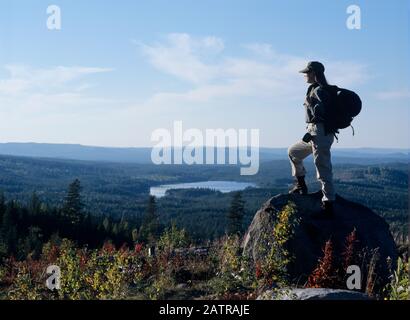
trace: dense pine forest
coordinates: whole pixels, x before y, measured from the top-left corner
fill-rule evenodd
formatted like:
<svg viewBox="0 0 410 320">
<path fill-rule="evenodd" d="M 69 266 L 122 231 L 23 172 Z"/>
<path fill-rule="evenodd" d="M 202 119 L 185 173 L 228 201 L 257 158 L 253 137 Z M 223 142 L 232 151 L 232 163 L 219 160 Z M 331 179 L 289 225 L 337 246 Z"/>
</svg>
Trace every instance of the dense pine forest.
<svg viewBox="0 0 410 320">
<path fill-rule="evenodd" d="M 87 212 L 89 221 L 101 220 L 113 225 L 113 221 L 127 221 L 131 229 L 141 225 L 149 196 L 150 187 L 171 183 L 219 180 L 251 182 L 256 184 L 258 188 L 249 188 L 243 191 L 244 207 L 244 226 L 248 225 L 255 212 L 266 199 L 279 193 L 286 192 L 291 181 L 289 161 L 281 160 L 262 162 L 258 174 L 254 176 L 240 176 L 238 166 L 157 166 L 149 164 L 126 164 L 0 156 L 0 187 L 6 199 L 17 201 L 20 205 L 29 207 L 34 192 L 44 208 L 57 208 L 63 206 L 68 184 L 77 179 L 81 180 L 83 209 Z M 408 164 L 401 163 L 361 164 L 366 163 L 366 159 L 356 160 L 359 164 L 350 163 L 355 159 L 344 159 L 345 163 L 335 162 L 335 178 L 337 191 L 341 196 L 369 207 L 388 221 L 394 233 L 407 235 L 408 215 Z M 227 225 L 226 216 L 232 195 L 210 190 L 170 190 L 166 197 L 157 199 L 157 211 L 162 225 L 168 225 L 173 221 L 180 227 L 186 229 L 194 239 L 201 241 L 216 238 L 224 234 Z M 320 187 L 316 180 L 313 164 L 307 162 L 308 178 L 311 191 L 318 191 Z M 122 230 L 124 226 L 115 228 Z"/>
</svg>

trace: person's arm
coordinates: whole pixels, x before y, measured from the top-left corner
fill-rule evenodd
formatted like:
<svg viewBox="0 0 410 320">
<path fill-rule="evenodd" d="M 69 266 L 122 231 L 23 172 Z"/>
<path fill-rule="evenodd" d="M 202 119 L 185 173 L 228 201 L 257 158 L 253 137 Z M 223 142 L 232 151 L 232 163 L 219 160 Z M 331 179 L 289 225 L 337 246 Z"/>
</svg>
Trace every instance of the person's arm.
<svg viewBox="0 0 410 320">
<path fill-rule="evenodd" d="M 315 103 L 312 108 L 312 112 L 315 120 L 316 120 L 316 122 L 324 121 L 325 117 L 325 111 L 328 106 L 330 102 L 330 96 L 328 92 L 324 89 L 322 87 L 318 87 L 315 92 Z"/>
</svg>

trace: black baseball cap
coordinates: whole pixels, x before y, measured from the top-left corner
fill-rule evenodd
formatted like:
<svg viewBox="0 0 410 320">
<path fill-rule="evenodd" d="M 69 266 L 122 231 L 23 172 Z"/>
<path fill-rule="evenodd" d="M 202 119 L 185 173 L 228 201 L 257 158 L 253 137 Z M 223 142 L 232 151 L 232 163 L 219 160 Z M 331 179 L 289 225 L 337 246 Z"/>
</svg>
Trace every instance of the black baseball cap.
<svg viewBox="0 0 410 320">
<path fill-rule="evenodd" d="M 321 63 L 317 61 L 310 61 L 309 63 L 308 61 L 307 67 L 300 71 L 298 72 L 303 73 L 308 73 L 312 71 L 320 73 L 324 73 L 325 69 L 324 65 Z"/>
</svg>

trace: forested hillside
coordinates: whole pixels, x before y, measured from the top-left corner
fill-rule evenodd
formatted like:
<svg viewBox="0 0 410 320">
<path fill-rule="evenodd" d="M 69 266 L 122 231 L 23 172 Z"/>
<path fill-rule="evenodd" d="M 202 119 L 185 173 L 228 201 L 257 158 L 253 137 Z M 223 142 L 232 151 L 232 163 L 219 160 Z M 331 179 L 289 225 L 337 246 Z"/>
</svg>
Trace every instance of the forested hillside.
<svg viewBox="0 0 410 320">
<path fill-rule="evenodd" d="M 249 188 L 243 191 L 243 197 L 245 201 L 245 226 L 264 200 L 281 192 L 285 192 L 292 181 L 288 161 L 278 160 L 261 163 L 259 173 L 254 176 L 240 176 L 238 167 L 232 166 L 158 166 L 146 164 L 126 164 L 13 157 L 0 156 L 0 188 L 4 193 L 6 199 L 16 200 L 23 204 L 28 204 L 34 191 L 42 202 L 53 207 L 62 207 L 67 187 L 77 177 L 81 182 L 84 208 L 93 217 L 108 217 L 115 220 L 127 219 L 140 223 L 145 210 L 150 187 L 168 183 L 220 180 L 254 182 L 259 188 Z M 348 199 L 362 203 L 371 208 L 384 217 L 394 228 L 404 234 L 408 221 L 407 213 L 408 201 L 408 165 L 403 163 L 387 163 L 373 165 L 349 164 L 335 164 L 335 178 L 338 193 Z M 225 213 L 228 208 L 232 195 L 209 190 L 171 190 L 166 197 L 157 199 L 158 211 L 161 223 L 167 225 L 172 220 L 189 231 L 195 239 L 204 239 L 212 238 L 222 235 L 226 226 Z M 311 192 L 317 190 L 321 187 L 316 181 L 314 167 L 308 162 L 308 179 Z"/>
</svg>

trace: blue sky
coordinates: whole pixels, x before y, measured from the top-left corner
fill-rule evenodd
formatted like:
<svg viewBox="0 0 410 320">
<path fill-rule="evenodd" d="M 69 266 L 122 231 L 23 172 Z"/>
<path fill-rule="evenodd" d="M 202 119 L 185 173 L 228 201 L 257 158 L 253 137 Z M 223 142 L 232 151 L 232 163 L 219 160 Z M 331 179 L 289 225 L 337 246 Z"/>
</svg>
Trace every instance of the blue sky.
<svg viewBox="0 0 410 320">
<path fill-rule="evenodd" d="M 306 88 L 303 78 L 298 72 L 310 60 L 321 60 L 325 65 L 329 82 L 358 91 L 364 103 L 364 110 L 354 122 L 356 134 L 353 138 L 350 130 L 344 130 L 336 147 L 409 147 L 410 54 L 409 29 L 409 1 L 257 1 L 204 1 L 83 1 L 1 0 L 0 9 L 0 142 L 29 142 L 75 143 L 104 146 L 152 146 L 151 133 L 158 128 L 172 129 L 173 121 L 182 120 L 185 128 L 260 129 L 260 146 L 271 147 L 286 147 L 303 136 L 305 125 L 302 105 Z M 62 15 L 62 30 L 48 31 L 46 8 L 51 4 L 59 5 Z M 346 8 L 352 4 L 360 5 L 362 25 L 361 30 L 349 30 L 346 26 Z"/>
</svg>

